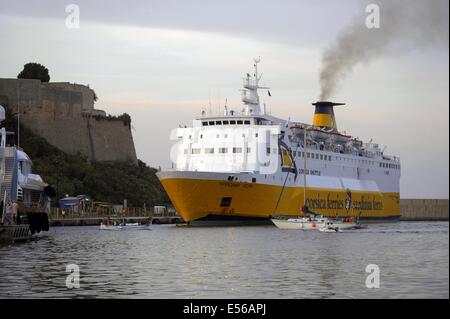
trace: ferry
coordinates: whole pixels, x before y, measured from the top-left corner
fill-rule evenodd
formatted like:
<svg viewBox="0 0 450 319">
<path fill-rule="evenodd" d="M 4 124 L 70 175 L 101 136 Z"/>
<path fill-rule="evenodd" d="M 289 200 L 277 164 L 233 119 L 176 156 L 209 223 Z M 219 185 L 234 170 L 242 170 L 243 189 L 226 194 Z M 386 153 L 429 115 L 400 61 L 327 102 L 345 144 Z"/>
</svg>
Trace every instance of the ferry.
<svg viewBox="0 0 450 319">
<path fill-rule="evenodd" d="M 50 210 L 51 197 L 55 195 L 54 189 L 44 181 L 40 175 L 32 173 L 32 161 L 21 147 L 9 143 L 7 136 L 15 133 L 7 132 L 4 126 L 0 130 L 0 239 L 0 243 L 8 243 L 28 240 L 33 235 L 49 230 L 49 223 L 48 214 Z M 6 115 L 5 108 L 0 105 L 0 123 L 6 119 Z"/>
<path fill-rule="evenodd" d="M 315 110 L 312 124 L 278 118 L 268 113 L 265 104 L 260 102 L 260 91 L 266 91 L 270 95 L 269 88 L 260 86 L 261 76 L 258 72 L 259 59 L 254 59 L 254 73 L 243 78 L 242 100 L 243 106 L 239 112 L 225 106 L 221 115 L 214 115 L 203 110 L 201 115 L 193 120 L 192 127 L 181 127 L 173 131 L 174 144 L 171 153 L 173 168 L 156 173 L 179 215 L 188 223 L 198 220 L 219 219 L 266 220 L 274 216 L 299 217 L 304 216 L 303 205 L 318 214 L 335 218 L 356 217 L 360 220 L 397 220 L 400 216 L 399 200 L 401 168 L 400 157 L 387 155 L 374 141 L 364 142 L 338 129 L 334 109 L 345 104 L 326 101 L 319 101 L 312 104 Z"/>
</svg>

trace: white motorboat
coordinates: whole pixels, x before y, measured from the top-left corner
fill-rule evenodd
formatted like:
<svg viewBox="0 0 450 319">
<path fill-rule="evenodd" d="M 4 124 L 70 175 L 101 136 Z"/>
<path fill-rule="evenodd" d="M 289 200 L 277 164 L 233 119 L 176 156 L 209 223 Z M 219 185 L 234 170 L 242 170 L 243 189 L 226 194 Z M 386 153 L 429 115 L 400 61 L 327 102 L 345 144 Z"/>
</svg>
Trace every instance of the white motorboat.
<svg viewBox="0 0 450 319">
<path fill-rule="evenodd" d="M 367 225 L 362 225 L 358 223 L 352 222 L 334 222 L 334 225 L 340 229 L 343 230 L 347 230 L 362 229 L 367 228 Z"/>
<path fill-rule="evenodd" d="M 342 230 L 336 225 L 331 221 L 327 221 L 327 222 L 319 226 L 318 229 L 321 232 L 331 232 L 329 233 L 341 232 Z"/>
</svg>

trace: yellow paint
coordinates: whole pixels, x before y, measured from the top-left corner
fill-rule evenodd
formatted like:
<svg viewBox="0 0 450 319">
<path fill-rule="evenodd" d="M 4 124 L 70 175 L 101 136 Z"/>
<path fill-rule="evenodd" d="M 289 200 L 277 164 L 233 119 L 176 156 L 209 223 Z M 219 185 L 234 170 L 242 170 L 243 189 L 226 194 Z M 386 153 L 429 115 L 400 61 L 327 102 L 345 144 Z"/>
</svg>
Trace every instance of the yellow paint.
<svg viewBox="0 0 450 319">
<path fill-rule="evenodd" d="M 180 179 L 173 178 L 161 180 L 162 184 L 169 196 L 176 210 L 185 221 L 192 221 L 210 215 L 261 217 L 269 217 L 273 215 L 288 215 L 297 216 L 301 215 L 301 208 L 303 204 L 303 187 L 285 187 L 277 207 L 277 202 L 283 187 L 264 184 L 212 180 Z M 387 193 L 352 191 L 352 207 L 348 212 L 345 208 L 346 194 L 345 190 L 308 188 L 306 198 L 310 202 L 309 207 L 312 211 L 326 215 L 371 217 L 380 218 L 400 215 L 399 198 L 399 193 Z M 223 197 L 232 197 L 231 207 L 219 207 Z M 268 182 L 273 176 L 267 175 Z"/>
<path fill-rule="evenodd" d="M 282 166 L 288 167 L 292 167 L 293 165 L 293 161 L 291 156 L 289 152 L 284 148 L 281 149 L 282 153 Z"/>
<path fill-rule="evenodd" d="M 325 114 L 315 113 L 314 116 L 314 120 L 313 125 L 316 126 L 321 126 L 333 128 L 336 128 L 336 125 L 334 117 L 329 114 Z"/>
</svg>

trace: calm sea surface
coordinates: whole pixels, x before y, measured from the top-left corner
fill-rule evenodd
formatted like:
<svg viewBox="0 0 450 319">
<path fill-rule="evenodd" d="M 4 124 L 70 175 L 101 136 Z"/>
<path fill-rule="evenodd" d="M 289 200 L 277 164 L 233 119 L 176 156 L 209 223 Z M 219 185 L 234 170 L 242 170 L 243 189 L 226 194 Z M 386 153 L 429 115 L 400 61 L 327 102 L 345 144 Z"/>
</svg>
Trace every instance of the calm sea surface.
<svg viewBox="0 0 450 319">
<path fill-rule="evenodd" d="M 449 222 L 402 222 L 389 224 L 371 224 L 368 229 L 335 234 L 310 231 L 283 231 L 271 226 L 235 227 L 176 227 L 172 225 L 154 225 L 150 231 L 99 231 L 97 227 L 55 227 L 38 240 L 26 243 L 0 247 L 0 297 L 83 298 L 285 298 L 449 298 Z M 66 287 L 66 264 L 77 264 L 80 269 L 80 289 L 70 289 Z M 368 264 L 377 264 L 380 270 L 380 288 L 368 289 L 365 284 L 368 275 L 365 271 Z"/>
</svg>

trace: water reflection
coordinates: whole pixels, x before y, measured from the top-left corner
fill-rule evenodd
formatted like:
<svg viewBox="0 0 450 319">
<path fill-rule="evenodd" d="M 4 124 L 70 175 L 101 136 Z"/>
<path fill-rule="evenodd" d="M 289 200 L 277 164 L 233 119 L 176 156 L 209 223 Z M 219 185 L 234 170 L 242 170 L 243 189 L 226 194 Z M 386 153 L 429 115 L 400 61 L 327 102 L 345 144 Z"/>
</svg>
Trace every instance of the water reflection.
<svg viewBox="0 0 450 319">
<path fill-rule="evenodd" d="M 179 228 L 168 225 L 154 226 L 152 231 L 120 232 L 103 232 L 94 227 L 67 227 L 55 228 L 39 240 L 17 245 L 0 247 L 0 297 L 105 298 L 345 298 L 417 298 L 426 297 L 449 298 L 449 257 L 448 223 L 436 223 L 406 223 L 371 225 L 367 230 L 335 234 L 315 232 L 282 231 L 270 226 L 250 227 L 215 227 Z M 365 285 L 365 266 L 372 263 L 379 265 L 381 272 L 381 289 L 367 289 Z M 81 289 L 66 289 L 66 266 L 69 262 L 79 265 L 81 272 Z"/>
</svg>

